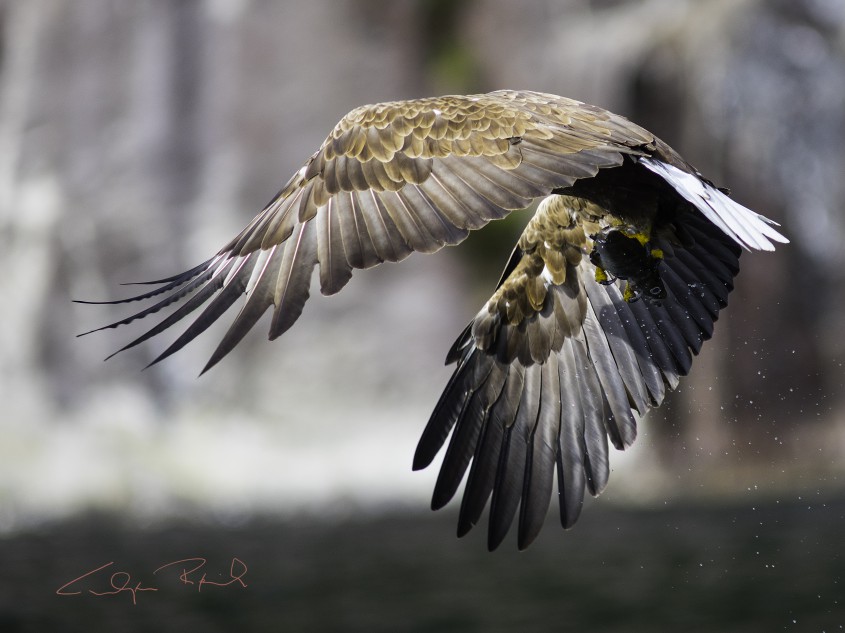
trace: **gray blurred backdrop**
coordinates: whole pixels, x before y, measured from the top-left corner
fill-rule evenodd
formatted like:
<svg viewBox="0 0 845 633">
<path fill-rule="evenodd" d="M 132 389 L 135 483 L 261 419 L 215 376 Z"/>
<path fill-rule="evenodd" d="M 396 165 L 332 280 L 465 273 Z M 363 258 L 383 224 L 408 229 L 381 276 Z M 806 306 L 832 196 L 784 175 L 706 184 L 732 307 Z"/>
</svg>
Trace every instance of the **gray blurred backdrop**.
<svg viewBox="0 0 845 633">
<path fill-rule="evenodd" d="M 0 527 L 9 538 L 102 511 L 146 527 L 174 517 L 206 517 L 230 526 L 256 515 L 338 521 L 363 514 L 415 512 L 425 507 L 437 471 L 410 472 L 414 444 L 451 371 L 442 365 L 448 346 L 489 295 L 525 216 L 492 227 L 460 247 L 355 274 L 347 289 L 328 300 L 316 294 L 293 329 L 276 342 L 266 343 L 267 321 L 210 374 L 195 378 L 222 332 L 220 326 L 159 366 L 141 371 L 173 337 L 150 342 L 103 363 L 102 359 L 143 330 L 139 326 L 74 337 L 129 313 L 124 309 L 73 304 L 70 299 L 111 299 L 130 295 L 121 283 L 166 277 L 205 260 L 246 223 L 309 156 L 343 114 L 364 102 L 521 87 L 560 94 L 615 110 L 654 131 L 744 204 L 780 222 L 793 243 L 774 253 L 743 257 L 736 292 L 688 378 L 663 409 L 645 419 L 633 450 L 612 455 L 610 489 L 586 514 L 617 503 L 648 509 L 688 503 L 756 505 L 821 503 L 841 497 L 845 472 L 845 273 L 845 3 L 840 0 L 161 0 L 4 0 L 0 10 Z M 547 545 L 578 537 L 550 525 L 540 538 Z M 481 537 L 461 546 L 480 550 Z"/>
</svg>

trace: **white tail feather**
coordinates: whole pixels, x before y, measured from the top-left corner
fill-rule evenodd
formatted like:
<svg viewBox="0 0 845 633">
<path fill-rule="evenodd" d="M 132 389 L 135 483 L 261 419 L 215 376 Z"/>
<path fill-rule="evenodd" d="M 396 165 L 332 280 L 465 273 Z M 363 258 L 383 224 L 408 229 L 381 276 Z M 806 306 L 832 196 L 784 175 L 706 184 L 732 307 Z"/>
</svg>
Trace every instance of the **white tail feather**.
<svg viewBox="0 0 845 633">
<path fill-rule="evenodd" d="M 664 162 L 648 157 L 642 157 L 638 160 L 642 165 L 663 178 L 682 196 L 691 203 L 709 220 L 744 248 L 772 251 L 776 248 L 772 242 L 788 243 L 790 241 L 771 226 L 777 223 L 744 207 L 714 187 L 693 174 L 681 170 Z"/>
</svg>

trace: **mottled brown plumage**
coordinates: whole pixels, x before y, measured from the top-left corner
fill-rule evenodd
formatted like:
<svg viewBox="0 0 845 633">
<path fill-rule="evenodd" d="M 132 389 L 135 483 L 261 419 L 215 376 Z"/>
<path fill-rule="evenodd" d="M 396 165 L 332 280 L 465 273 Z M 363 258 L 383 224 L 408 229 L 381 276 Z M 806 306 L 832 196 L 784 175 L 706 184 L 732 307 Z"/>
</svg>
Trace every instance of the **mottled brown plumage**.
<svg viewBox="0 0 845 633">
<path fill-rule="evenodd" d="M 123 350 L 155 336 L 203 305 L 204 310 L 155 362 L 172 354 L 198 335 L 242 296 L 246 299 L 205 369 L 222 359 L 268 309 L 274 309 L 269 338 L 280 336 L 297 320 L 308 297 L 312 268 L 319 266 L 321 292 L 332 295 L 344 286 L 355 269 L 403 259 L 413 251 L 432 252 L 465 239 L 469 231 L 542 199 L 522 235 L 495 293 L 452 346 L 446 360 L 458 364 L 421 438 L 414 460 L 414 469 L 427 466 L 452 432 L 431 505 L 437 509 L 451 499 L 469 467 L 459 521 L 460 535 L 476 524 L 490 496 L 489 546 L 499 545 L 519 509 L 518 542 L 524 548 L 537 536 L 551 500 L 553 481 L 557 478 L 562 523 L 567 528 L 578 518 L 585 490 L 597 495 L 608 479 L 608 439 L 620 450 L 635 440 L 637 417 L 658 404 L 688 368 L 725 304 L 738 268 L 739 246 L 771 250 L 773 241 L 786 241 L 766 219 L 733 202 L 703 178 L 674 151 L 643 128 L 598 107 L 543 93 L 503 91 L 482 95 L 442 97 L 358 107 L 341 120 L 321 146 L 254 220 L 211 259 L 181 275 L 158 281 L 162 287 L 126 301 L 164 297 L 146 309 L 107 327 L 116 327 L 184 300 L 168 317 Z"/>
</svg>

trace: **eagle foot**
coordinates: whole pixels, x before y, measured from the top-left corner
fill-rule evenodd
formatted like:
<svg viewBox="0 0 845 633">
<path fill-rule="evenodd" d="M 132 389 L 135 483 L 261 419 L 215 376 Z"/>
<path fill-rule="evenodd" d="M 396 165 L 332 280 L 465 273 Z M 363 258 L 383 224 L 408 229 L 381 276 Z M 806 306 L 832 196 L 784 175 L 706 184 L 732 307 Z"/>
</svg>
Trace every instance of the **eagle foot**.
<svg viewBox="0 0 845 633">
<path fill-rule="evenodd" d="M 606 270 L 601 267 L 597 265 L 595 269 L 595 279 L 597 283 L 604 285 L 609 285 L 615 282 L 617 278 L 609 275 Z"/>
</svg>

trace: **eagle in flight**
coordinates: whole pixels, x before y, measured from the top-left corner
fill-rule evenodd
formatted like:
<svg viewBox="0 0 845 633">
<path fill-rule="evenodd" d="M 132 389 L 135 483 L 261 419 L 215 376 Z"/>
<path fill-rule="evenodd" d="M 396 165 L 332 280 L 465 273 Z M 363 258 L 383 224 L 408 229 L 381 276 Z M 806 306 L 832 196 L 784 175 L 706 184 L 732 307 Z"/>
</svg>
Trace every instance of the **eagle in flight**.
<svg viewBox="0 0 845 633">
<path fill-rule="evenodd" d="M 622 450 L 635 440 L 638 418 L 657 405 L 687 372 L 729 298 L 742 249 L 774 250 L 773 242 L 788 243 L 768 219 L 731 200 L 659 138 L 626 119 L 598 107 L 554 95 L 523 91 L 499 91 L 485 94 L 400 101 L 359 107 L 342 118 L 321 146 L 247 227 L 207 261 L 181 274 L 153 282 L 157 289 L 115 303 L 157 299 L 150 307 L 101 329 L 117 327 L 179 303 L 168 317 L 122 349 L 129 349 L 204 308 L 154 363 L 181 349 L 239 300 L 241 308 L 204 369 L 212 367 L 231 351 L 267 310 L 273 309 L 270 340 L 286 332 L 301 314 L 316 266 L 323 295 L 338 293 L 355 270 L 401 260 L 414 251 L 430 253 L 465 240 L 469 232 L 539 200 L 539 206 L 520 237 L 494 293 L 458 337 L 446 356 L 454 371 L 420 438 L 412 468 L 426 468 L 450 437 L 432 497 L 435 510 L 451 500 L 469 469 L 459 514 L 458 536 L 474 527 L 490 499 L 488 548 L 500 545 L 518 512 L 518 548 L 526 548 L 539 533 L 548 511 L 556 478 L 561 522 L 566 529 L 577 521 L 586 491 L 595 496 L 606 486 L 609 474 L 608 442 Z"/>
</svg>

